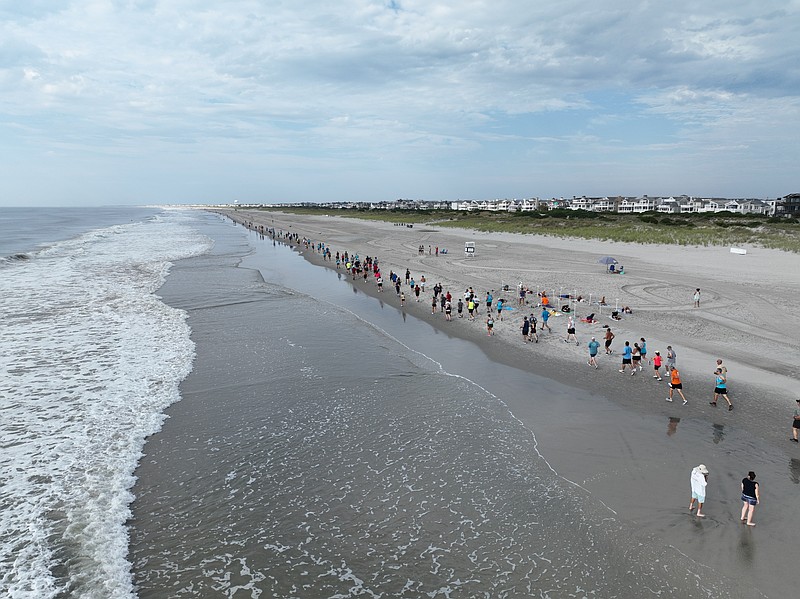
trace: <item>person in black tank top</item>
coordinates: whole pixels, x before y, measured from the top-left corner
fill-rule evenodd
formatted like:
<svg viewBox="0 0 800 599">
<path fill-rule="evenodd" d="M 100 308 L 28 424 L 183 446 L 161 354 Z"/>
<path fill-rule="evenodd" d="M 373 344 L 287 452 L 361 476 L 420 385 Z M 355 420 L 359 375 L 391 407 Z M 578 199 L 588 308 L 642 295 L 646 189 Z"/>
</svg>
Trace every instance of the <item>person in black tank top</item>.
<svg viewBox="0 0 800 599">
<path fill-rule="evenodd" d="M 741 515 L 741 521 L 746 523 L 749 526 L 756 526 L 752 521 L 754 510 L 760 499 L 759 488 L 759 484 L 755 480 L 756 474 L 751 470 L 747 477 L 742 480 L 742 497 L 743 505 Z"/>
</svg>

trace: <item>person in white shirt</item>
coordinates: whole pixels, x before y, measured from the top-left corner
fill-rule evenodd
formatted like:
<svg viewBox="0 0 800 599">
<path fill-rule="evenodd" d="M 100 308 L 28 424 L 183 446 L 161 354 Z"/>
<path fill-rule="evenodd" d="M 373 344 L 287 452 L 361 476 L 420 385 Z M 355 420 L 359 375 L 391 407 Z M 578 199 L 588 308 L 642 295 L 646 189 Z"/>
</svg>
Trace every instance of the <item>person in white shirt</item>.
<svg viewBox="0 0 800 599">
<path fill-rule="evenodd" d="M 707 468 L 704 464 L 700 464 L 692 470 L 690 481 L 691 485 L 691 498 L 689 507 L 689 511 L 693 511 L 695 502 L 698 504 L 697 508 L 696 517 L 705 517 L 702 511 L 706 495 L 707 480 L 709 472 Z"/>
</svg>

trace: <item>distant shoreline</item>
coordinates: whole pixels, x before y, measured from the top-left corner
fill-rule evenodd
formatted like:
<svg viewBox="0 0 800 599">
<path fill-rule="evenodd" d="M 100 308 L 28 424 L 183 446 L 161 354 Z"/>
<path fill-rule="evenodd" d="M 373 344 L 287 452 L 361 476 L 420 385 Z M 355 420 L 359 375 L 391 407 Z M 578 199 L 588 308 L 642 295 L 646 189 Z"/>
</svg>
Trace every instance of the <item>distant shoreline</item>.
<svg viewBox="0 0 800 599">
<path fill-rule="evenodd" d="M 539 212 L 463 212 L 448 210 L 427 211 L 407 210 L 388 211 L 382 210 L 331 210 L 320 208 L 265 208 L 259 209 L 219 210 L 224 212 L 259 213 L 279 212 L 301 216 L 334 216 L 361 220 L 470 229 L 483 232 L 532 234 L 591 240 L 704 247 L 713 246 L 759 247 L 800 253 L 800 226 L 796 219 L 753 214 L 713 213 L 672 214 L 652 212 L 628 214 L 562 209 Z"/>
</svg>

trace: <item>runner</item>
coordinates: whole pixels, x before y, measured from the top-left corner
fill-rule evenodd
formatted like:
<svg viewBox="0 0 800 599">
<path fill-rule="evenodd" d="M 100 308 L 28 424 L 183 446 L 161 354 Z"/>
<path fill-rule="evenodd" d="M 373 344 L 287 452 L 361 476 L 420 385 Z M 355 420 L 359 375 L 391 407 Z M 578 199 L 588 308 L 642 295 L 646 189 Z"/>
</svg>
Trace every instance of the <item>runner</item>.
<svg viewBox="0 0 800 599">
<path fill-rule="evenodd" d="M 666 371 L 669 372 L 676 366 L 676 353 L 673 349 L 671 345 L 667 345 L 667 360 Z"/>
<path fill-rule="evenodd" d="M 494 335 L 493 327 L 494 325 L 494 320 L 492 315 L 490 311 L 487 317 L 487 322 L 486 320 L 487 328 L 487 336 L 491 336 Z"/>
<path fill-rule="evenodd" d="M 553 332 L 549 325 L 548 321 L 550 317 L 550 313 L 548 309 L 544 307 L 541 314 L 542 321 L 542 325 L 541 329 L 542 331 L 546 328 L 551 333 Z"/>
<path fill-rule="evenodd" d="M 634 343 L 632 354 L 632 368 L 635 374 L 636 369 L 642 371 L 641 364 L 641 349 L 638 343 Z"/>
<path fill-rule="evenodd" d="M 647 360 L 648 365 L 650 362 L 647 357 L 647 349 L 646 340 L 642 337 L 640 340 L 640 348 L 641 362 L 639 366 L 639 370 L 642 371 L 642 364 Z"/>
<path fill-rule="evenodd" d="M 672 402 L 673 400 L 673 391 L 677 390 L 683 400 L 683 405 L 687 405 L 688 401 L 685 397 L 682 391 L 682 383 L 680 378 L 680 374 L 677 368 L 674 366 L 670 372 L 669 394 L 665 401 Z"/>
<path fill-rule="evenodd" d="M 523 342 L 527 344 L 530 331 L 530 323 L 527 316 L 525 316 L 523 322 L 520 326 L 522 332 Z"/>
<path fill-rule="evenodd" d="M 629 366 L 631 369 L 631 376 L 635 375 L 635 370 L 632 365 L 632 355 L 633 351 L 630 345 L 629 341 L 625 341 L 625 344 L 623 349 L 621 370 L 620 368 L 619 373 L 624 373 L 626 366 Z"/>
<path fill-rule="evenodd" d="M 571 314 L 568 318 L 567 329 L 567 336 L 564 341 L 568 343 L 570 342 L 570 338 L 574 339 L 577 347 L 579 344 L 575 331 L 575 323 Z"/>
<path fill-rule="evenodd" d="M 616 338 L 610 327 L 608 327 L 605 334 L 604 338 L 605 342 L 605 353 L 610 356 L 613 352 L 610 347 L 613 339 Z"/>
<path fill-rule="evenodd" d="M 662 358 L 659 351 L 656 351 L 653 359 L 654 373 L 653 378 L 657 378 L 657 381 L 662 381 L 660 370 L 662 363 Z"/>
<path fill-rule="evenodd" d="M 600 344 L 596 341 L 595 337 L 592 337 L 588 345 L 589 353 L 589 360 L 587 363 L 589 366 L 594 365 L 595 369 L 599 368 L 596 358 Z"/>
<path fill-rule="evenodd" d="M 726 378 L 720 367 L 715 370 L 715 386 L 713 398 L 713 401 L 708 403 L 716 408 L 718 396 L 722 396 L 728 404 L 728 410 L 733 411 L 733 406 L 727 394 Z"/>
</svg>

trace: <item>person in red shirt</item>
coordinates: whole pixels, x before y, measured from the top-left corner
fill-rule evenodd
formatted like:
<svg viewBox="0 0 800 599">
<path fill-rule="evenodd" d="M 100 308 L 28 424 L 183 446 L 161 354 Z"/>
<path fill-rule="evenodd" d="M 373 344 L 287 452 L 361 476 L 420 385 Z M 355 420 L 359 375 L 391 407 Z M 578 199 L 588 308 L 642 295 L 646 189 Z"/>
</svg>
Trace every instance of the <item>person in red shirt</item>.
<svg viewBox="0 0 800 599">
<path fill-rule="evenodd" d="M 653 359 L 654 373 L 653 377 L 660 381 L 662 380 L 660 370 L 661 365 L 662 367 L 662 358 L 660 352 L 656 351 Z"/>
</svg>

